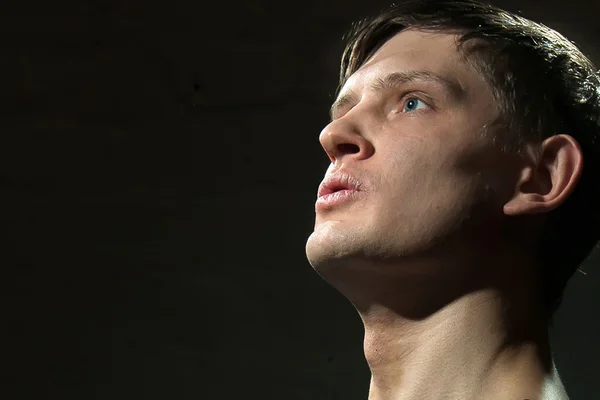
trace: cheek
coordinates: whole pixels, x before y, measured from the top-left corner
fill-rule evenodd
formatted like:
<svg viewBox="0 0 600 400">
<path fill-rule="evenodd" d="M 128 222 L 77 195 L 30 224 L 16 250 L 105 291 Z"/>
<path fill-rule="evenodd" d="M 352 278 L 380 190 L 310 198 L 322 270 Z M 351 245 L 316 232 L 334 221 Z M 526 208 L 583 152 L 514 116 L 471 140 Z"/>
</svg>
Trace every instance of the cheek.
<svg viewBox="0 0 600 400">
<path fill-rule="evenodd" d="M 478 177 L 471 169 L 465 169 L 462 160 L 472 159 L 471 153 L 481 154 L 477 140 L 473 140 L 472 127 L 466 122 L 456 116 L 444 115 L 444 126 L 440 122 L 441 118 L 423 118 L 407 119 L 401 128 L 396 129 L 388 128 L 379 147 L 378 169 L 382 170 L 382 175 L 385 180 L 383 187 L 399 206 L 417 209 L 438 209 L 447 205 L 460 203 L 463 196 L 467 196 Z"/>
<path fill-rule="evenodd" d="M 450 177 L 452 164 L 452 151 L 434 139 L 428 138 L 406 136 L 394 143 L 390 143 L 381 150 L 381 168 L 383 172 L 383 176 L 387 181 L 385 186 L 392 191 L 398 191 L 406 195 L 427 193 L 436 189 L 439 184 Z"/>
<path fill-rule="evenodd" d="M 456 150 L 449 146 L 445 147 L 440 144 L 430 140 L 429 143 L 412 141 L 408 141 L 397 152 L 400 156 L 390 153 L 386 154 L 388 168 L 386 168 L 384 187 L 386 192 L 387 213 L 392 219 L 397 221 L 401 219 L 414 228 L 419 225 L 453 224 L 452 220 L 463 218 L 463 214 L 468 213 L 469 206 L 476 194 L 477 176 L 469 176 L 456 167 Z"/>
</svg>

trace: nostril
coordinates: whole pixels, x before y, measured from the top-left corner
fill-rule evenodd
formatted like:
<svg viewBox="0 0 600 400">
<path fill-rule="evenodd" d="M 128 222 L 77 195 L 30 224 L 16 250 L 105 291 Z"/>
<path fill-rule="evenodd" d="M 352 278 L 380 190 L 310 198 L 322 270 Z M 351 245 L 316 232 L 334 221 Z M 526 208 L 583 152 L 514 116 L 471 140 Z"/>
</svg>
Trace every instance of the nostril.
<svg viewBox="0 0 600 400">
<path fill-rule="evenodd" d="M 360 150 L 359 146 L 355 144 L 345 143 L 343 144 L 339 144 L 337 147 L 339 152 L 343 154 L 354 154 L 359 152 Z"/>
</svg>

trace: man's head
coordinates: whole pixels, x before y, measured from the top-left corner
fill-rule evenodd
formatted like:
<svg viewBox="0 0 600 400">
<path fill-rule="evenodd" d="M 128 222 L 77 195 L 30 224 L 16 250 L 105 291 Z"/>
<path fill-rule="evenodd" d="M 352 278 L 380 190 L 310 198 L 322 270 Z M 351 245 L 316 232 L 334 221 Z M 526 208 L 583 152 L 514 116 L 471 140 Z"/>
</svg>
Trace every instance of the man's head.
<svg viewBox="0 0 600 400">
<path fill-rule="evenodd" d="M 542 283 L 543 299 L 549 315 L 557 308 L 566 282 L 598 241 L 597 219 L 599 136 L 599 80 L 592 65 L 572 43 L 548 28 L 476 1 L 424 1 L 407 1 L 355 26 L 342 59 L 339 95 L 332 109 L 332 121 L 321 133 L 320 140 L 332 162 L 328 174 L 346 173 L 361 181 L 360 190 L 344 202 L 318 204 L 315 229 L 306 246 L 309 260 L 321 274 L 356 261 L 399 265 L 408 260 L 436 260 L 440 263 L 479 258 L 481 270 L 485 270 L 485 254 L 496 255 L 509 248 L 531 259 Z M 454 274 L 474 274 L 457 266 Z"/>
</svg>

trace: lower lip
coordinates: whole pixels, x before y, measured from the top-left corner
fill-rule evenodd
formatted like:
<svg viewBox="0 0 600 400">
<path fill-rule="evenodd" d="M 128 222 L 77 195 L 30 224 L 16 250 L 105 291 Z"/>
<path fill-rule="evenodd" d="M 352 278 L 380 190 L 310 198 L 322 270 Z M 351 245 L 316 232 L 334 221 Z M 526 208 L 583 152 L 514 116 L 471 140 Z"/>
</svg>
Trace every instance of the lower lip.
<svg viewBox="0 0 600 400">
<path fill-rule="evenodd" d="M 335 206 L 338 206 L 347 202 L 355 198 L 358 193 L 358 190 L 341 190 L 336 192 L 321 196 L 317 200 L 315 206 L 315 211 L 321 211 L 329 209 Z"/>
</svg>

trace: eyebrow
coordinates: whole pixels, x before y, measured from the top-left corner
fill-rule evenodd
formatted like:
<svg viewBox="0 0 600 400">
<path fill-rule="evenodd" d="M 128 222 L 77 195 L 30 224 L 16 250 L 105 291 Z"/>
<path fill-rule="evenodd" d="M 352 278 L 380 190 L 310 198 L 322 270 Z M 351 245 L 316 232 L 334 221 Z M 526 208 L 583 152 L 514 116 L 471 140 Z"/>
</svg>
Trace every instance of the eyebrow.
<svg viewBox="0 0 600 400">
<path fill-rule="evenodd" d="M 371 85 L 371 90 L 378 93 L 382 92 L 388 89 L 394 88 L 407 83 L 420 81 L 425 82 L 432 82 L 439 85 L 449 94 L 455 99 L 459 99 L 463 96 L 465 92 L 458 82 L 452 81 L 442 76 L 430 71 L 424 70 L 411 70 L 413 71 L 397 72 L 391 73 L 383 77 L 377 78 Z M 358 103 L 359 96 L 356 92 L 349 90 L 338 98 L 333 104 L 330 109 L 330 117 L 332 121 L 338 111 L 350 104 Z"/>
</svg>

